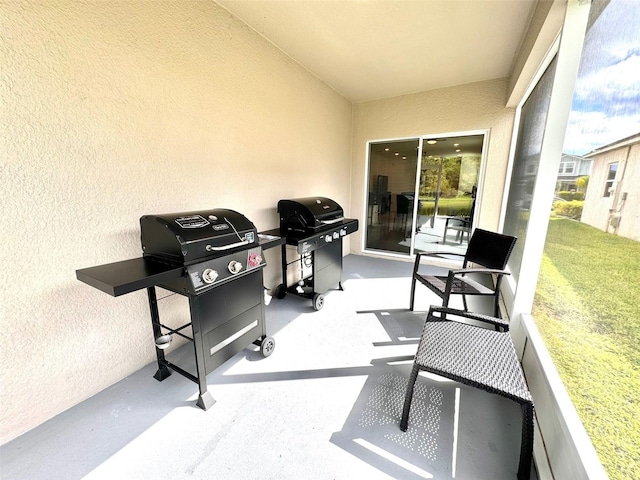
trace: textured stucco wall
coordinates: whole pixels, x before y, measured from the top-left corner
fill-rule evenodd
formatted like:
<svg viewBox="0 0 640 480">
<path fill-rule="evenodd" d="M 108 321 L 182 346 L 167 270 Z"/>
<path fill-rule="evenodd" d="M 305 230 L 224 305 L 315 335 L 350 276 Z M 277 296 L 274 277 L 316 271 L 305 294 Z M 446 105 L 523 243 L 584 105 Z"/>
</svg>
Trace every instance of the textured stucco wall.
<svg viewBox="0 0 640 480">
<path fill-rule="evenodd" d="M 3 60 L 0 81 L 0 134 L 2 280 L 0 368 L 2 444 L 113 383 L 155 359 L 145 291 L 113 298 L 74 279 L 76 269 L 140 256 L 138 220 L 142 214 L 220 207 L 233 208 L 245 214 L 262 230 L 277 227 L 276 203 L 278 199 L 319 194 L 331 197 L 347 208 L 350 202 L 351 136 L 352 105 L 213 2 L 50 2 L 0 1 L 0 54 Z M 183 296 L 164 300 L 165 322 L 183 321 L 189 310 Z M 279 276 L 279 255 L 272 250 L 268 252 L 267 286 L 273 287 Z"/>
<path fill-rule="evenodd" d="M 353 129 L 353 159 L 351 211 L 363 215 L 367 141 L 480 130 L 490 130 L 485 174 L 482 189 L 479 193 L 478 226 L 490 229 L 497 229 L 499 220 L 515 112 L 512 108 L 505 108 L 506 79 L 499 79 L 362 103 L 354 104 Z M 351 238 L 351 252 L 361 252 L 362 237 L 365 230 L 361 229 Z"/>
<path fill-rule="evenodd" d="M 616 234 L 640 242 L 640 194 L 637 187 L 640 183 L 640 144 L 636 143 L 591 157 L 593 161 L 593 165 L 585 198 L 581 221 L 603 231 Z M 609 165 L 615 162 L 619 163 L 612 194 L 608 197 L 603 197 L 609 169 Z M 612 225 L 611 219 L 619 216 L 619 224 L 617 228 Z"/>
</svg>

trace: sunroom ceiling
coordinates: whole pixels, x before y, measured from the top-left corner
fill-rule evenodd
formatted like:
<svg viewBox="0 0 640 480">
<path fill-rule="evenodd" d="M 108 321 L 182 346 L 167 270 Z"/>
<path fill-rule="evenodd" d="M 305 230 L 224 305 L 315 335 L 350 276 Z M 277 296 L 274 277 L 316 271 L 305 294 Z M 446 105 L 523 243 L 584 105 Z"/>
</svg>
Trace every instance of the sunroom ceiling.
<svg viewBox="0 0 640 480">
<path fill-rule="evenodd" d="M 537 0 L 237 0 L 216 0 L 222 6 L 349 100 L 359 102 L 487 80 L 509 76 Z"/>
</svg>

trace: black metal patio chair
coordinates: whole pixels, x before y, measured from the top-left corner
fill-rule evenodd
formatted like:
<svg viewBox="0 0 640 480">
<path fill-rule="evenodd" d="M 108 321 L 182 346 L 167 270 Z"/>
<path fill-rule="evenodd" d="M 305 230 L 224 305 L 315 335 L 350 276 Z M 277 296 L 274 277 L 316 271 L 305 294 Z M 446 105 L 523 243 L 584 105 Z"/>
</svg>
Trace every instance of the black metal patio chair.
<svg viewBox="0 0 640 480">
<path fill-rule="evenodd" d="M 505 397 L 520 404 L 523 416 L 518 475 L 518 480 L 529 480 L 531 467 L 534 435 L 534 406 L 532 397 L 528 389 L 520 363 L 518 359 L 506 321 L 490 316 L 446 308 L 432 307 L 429 311 L 425 322 L 407 387 L 400 426 L 401 431 L 407 431 L 412 398 L 416 380 L 420 371 L 430 372 L 449 379 Z M 493 325 L 495 329 L 464 323 L 464 318 Z"/>
<path fill-rule="evenodd" d="M 456 235 L 456 240 L 460 245 L 464 241 L 465 233 L 468 241 L 470 236 L 471 228 L 471 221 L 470 217 L 446 217 L 442 243 L 445 244 L 447 243 L 447 236 L 449 231 L 451 230 L 455 231 Z"/>
<path fill-rule="evenodd" d="M 464 311 L 468 310 L 466 296 L 494 296 L 494 316 L 499 317 L 499 301 L 500 287 L 503 276 L 509 274 L 505 269 L 508 260 L 517 238 L 476 228 L 469 241 L 466 253 L 444 252 L 418 253 L 415 260 L 412 276 L 410 304 L 410 310 L 414 310 L 416 282 L 423 284 L 443 300 L 442 307 L 447 307 L 451 295 L 463 295 Z M 447 258 L 451 256 L 462 258 L 462 268 L 449 270 L 446 276 L 420 274 L 420 267 L 423 257 L 434 257 Z"/>
</svg>

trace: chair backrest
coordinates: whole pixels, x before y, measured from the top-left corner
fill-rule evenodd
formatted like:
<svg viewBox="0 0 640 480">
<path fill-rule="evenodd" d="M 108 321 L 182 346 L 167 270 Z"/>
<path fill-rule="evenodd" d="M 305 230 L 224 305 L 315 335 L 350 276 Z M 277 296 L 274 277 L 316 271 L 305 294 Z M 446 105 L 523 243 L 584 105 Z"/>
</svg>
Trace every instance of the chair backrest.
<svg viewBox="0 0 640 480">
<path fill-rule="evenodd" d="M 469 262 L 481 265 L 487 268 L 503 270 L 506 266 L 510 255 L 518 237 L 516 237 L 492 232 L 476 228 L 471 237 L 465 257 L 465 265 Z"/>
<path fill-rule="evenodd" d="M 400 194 L 396 194 L 396 202 L 397 214 L 407 214 L 409 213 L 410 203 L 411 203 L 409 199 L 404 195 Z"/>
</svg>

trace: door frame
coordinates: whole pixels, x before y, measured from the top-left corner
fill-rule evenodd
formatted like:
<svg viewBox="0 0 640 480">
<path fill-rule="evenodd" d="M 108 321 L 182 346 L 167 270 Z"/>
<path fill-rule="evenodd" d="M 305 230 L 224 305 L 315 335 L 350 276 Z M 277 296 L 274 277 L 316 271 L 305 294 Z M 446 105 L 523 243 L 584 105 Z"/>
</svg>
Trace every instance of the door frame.
<svg viewBox="0 0 640 480">
<path fill-rule="evenodd" d="M 363 189 L 363 206 L 362 217 L 365 221 L 368 217 L 369 199 L 368 190 L 370 170 L 370 153 L 372 144 L 418 140 L 419 144 L 417 155 L 416 179 L 414 187 L 414 197 L 418 195 L 420 184 L 420 178 L 423 144 L 427 139 L 459 137 L 478 135 L 483 135 L 483 142 L 478 177 L 478 183 L 475 204 L 474 216 L 471 220 L 474 229 L 481 209 L 487 164 L 487 153 L 491 128 L 483 129 L 425 134 L 417 136 L 412 135 L 403 137 L 387 138 L 366 141 L 366 153 Z M 415 257 L 415 229 L 418 213 L 418 202 L 414 201 L 412 219 L 412 231 L 409 255 L 397 252 L 367 248 L 367 231 L 364 231 L 361 240 L 361 251 L 365 254 L 400 258 L 405 259 Z"/>
</svg>

